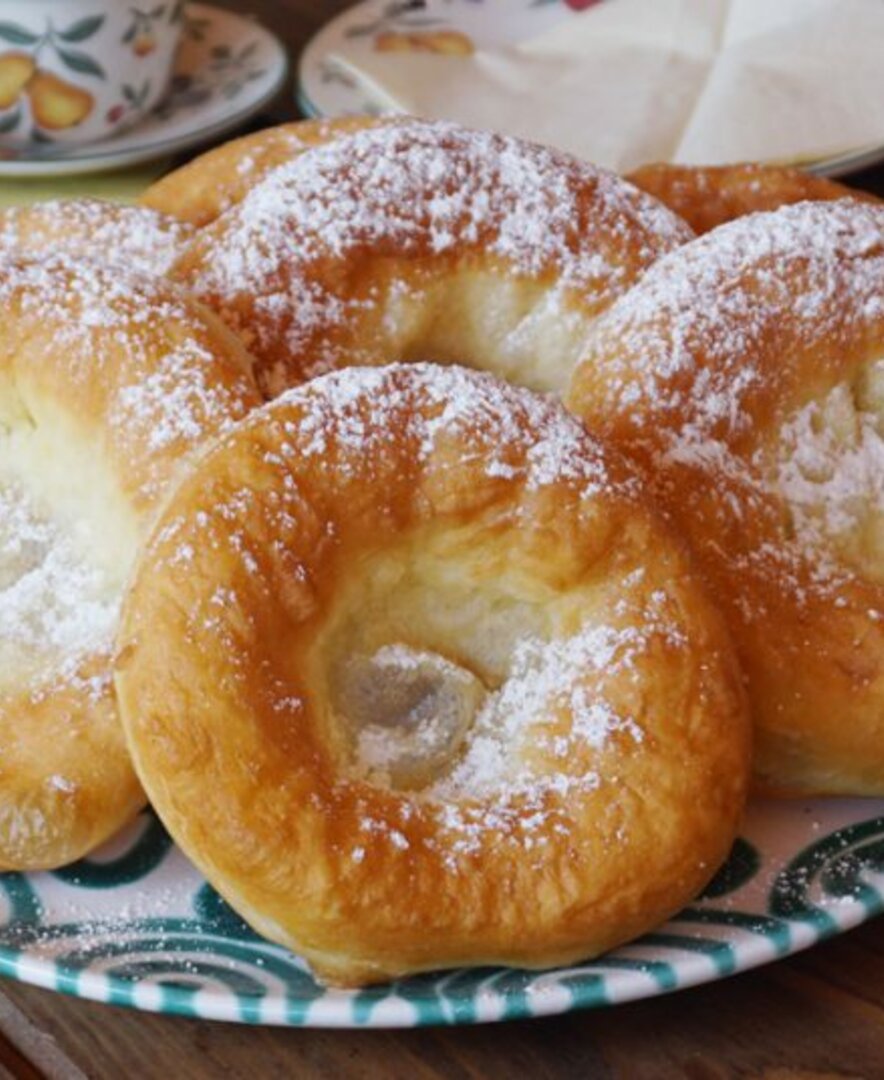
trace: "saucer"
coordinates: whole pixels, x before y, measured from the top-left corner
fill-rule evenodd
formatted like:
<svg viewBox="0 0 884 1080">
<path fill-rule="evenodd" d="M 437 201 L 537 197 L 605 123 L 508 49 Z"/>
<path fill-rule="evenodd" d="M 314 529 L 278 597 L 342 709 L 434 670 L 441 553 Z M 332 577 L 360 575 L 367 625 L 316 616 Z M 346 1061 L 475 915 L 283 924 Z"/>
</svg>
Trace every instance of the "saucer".
<svg viewBox="0 0 884 1080">
<path fill-rule="evenodd" d="M 411 37 L 441 36 L 467 43 L 469 49 L 492 51 L 545 33 L 558 23 L 592 6 L 596 0 L 407 0 L 362 0 L 327 22 L 307 45 L 299 60 L 296 87 L 297 106 L 307 117 L 334 117 L 358 114 L 377 115 L 399 111 L 373 86 L 359 78 L 335 56 L 356 42 L 368 48 L 379 48 L 379 38 L 398 39 L 401 44 Z M 825 159 L 775 162 L 796 166 L 821 176 L 842 176 L 884 161 L 884 143 L 853 148 Z"/>
<path fill-rule="evenodd" d="M 552 0 L 491 0 L 487 3 L 472 0 L 363 0 L 328 21 L 308 43 L 299 60 L 296 87 L 296 104 L 307 117 L 334 117 L 359 114 L 376 115 L 392 111 L 388 102 L 372 96 L 371 89 L 356 79 L 348 69 L 337 61 L 334 54 L 349 42 L 355 40 L 370 44 L 378 35 L 420 33 L 435 30 L 453 31 L 465 37 L 477 49 L 489 49 L 518 42 L 550 28 L 569 13 L 568 5 Z"/>
<path fill-rule="evenodd" d="M 279 91 L 287 71 L 287 56 L 283 45 L 273 34 L 247 17 L 200 3 L 190 3 L 187 8 L 181 44 L 168 94 L 147 118 L 129 131 L 99 143 L 81 146 L 46 146 L 37 153 L 0 150 L 0 177 L 62 176 L 119 169 L 175 153 L 197 144 L 207 142 L 236 127 L 260 109 Z"/>
</svg>

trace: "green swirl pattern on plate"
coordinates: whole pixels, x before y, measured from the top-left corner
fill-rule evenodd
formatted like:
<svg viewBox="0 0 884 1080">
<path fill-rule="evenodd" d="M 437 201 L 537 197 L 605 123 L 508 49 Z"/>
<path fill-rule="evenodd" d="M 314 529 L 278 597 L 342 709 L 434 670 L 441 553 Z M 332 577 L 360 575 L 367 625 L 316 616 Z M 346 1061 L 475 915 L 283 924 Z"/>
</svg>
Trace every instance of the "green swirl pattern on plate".
<svg viewBox="0 0 884 1080">
<path fill-rule="evenodd" d="M 687 987 L 768 962 L 850 928 L 884 909 L 884 800 L 831 800 L 806 803 L 757 803 L 750 808 L 743 835 L 702 896 L 663 927 L 599 959 L 573 967 L 541 972 L 488 968 L 433 973 L 359 991 L 326 990 L 317 984 L 299 958 L 259 938 L 189 865 L 153 816 L 147 814 L 100 853 L 56 874 L 0 874 L 0 974 L 95 1000 L 185 1016 L 279 1025 L 378 1026 L 470 1023 L 544 1015 L 612 1004 Z"/>
</svg>

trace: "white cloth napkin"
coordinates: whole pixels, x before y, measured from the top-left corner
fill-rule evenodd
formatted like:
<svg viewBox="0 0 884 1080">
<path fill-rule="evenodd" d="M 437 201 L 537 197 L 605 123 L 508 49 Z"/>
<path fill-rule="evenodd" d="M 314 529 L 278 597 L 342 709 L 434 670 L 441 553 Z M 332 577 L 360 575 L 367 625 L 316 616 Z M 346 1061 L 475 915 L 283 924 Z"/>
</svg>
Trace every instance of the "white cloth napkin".
<svg viewBox="0 0 884 1080">
<path fill-rule="evenodd" d="M 512 45 L 478 47 L 471 55 L 441 55 L 422 52 L 381 52 L 371 38 L 354 38 L 332 56 L 385 109 L 498 130 L 557 146 L 617 170 L 627 170 L 650 160 L 713 164 L 749 160 L 797 161 L 817 159 L 884 142 L 884 0 L 605 0 L 580 13 L 567 13 L 548 30 Z"/>
</svg>

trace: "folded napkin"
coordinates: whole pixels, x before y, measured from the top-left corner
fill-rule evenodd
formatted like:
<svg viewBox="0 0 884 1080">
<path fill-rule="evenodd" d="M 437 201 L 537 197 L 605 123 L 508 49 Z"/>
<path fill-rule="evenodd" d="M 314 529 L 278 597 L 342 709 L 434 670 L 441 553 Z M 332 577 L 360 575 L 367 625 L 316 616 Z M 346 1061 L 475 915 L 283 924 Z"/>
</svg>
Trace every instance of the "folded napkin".
<svg viewBox="0 0 884 1080">
<path fill-rule="evenodd" d="M 448 34 L 459 48 L 449 53 L 424 51 L 420 32 L 410 33 L 385 25 L 372 34 L 351 37 L 330 56 L 384 109 L 490 128 L 552 144 L 615 169 L 626 170 L 652 160 L 711 164 L 745 160 L 808 161 L 884 142 L 884 2 L 880 0 L 602 0 L 579 12 L 561 5 L 561 16 L 534 36 L 498 45 Z M 451 2 L 428 0 L 426 17 L 441 48 L 446 46 L 444 27 L 452 14 Z M 403 51 L 388 51 L 394 38 Z"/>
</svg>

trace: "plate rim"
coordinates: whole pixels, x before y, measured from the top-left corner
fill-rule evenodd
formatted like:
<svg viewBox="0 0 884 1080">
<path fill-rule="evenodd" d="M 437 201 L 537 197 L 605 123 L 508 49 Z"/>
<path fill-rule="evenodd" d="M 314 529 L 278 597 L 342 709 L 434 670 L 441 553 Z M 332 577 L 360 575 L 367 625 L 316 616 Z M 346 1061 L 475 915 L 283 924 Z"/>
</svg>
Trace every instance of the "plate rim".
<svg viewBox="0 0 884 1080">
<path fill-rule="evenodd" d="M 280 991 L 245 994 L 233 989 L 191 988 L 131 979 L 110 972 L 62 967 L 57 960 L 0 940 L 0 976 L 89 1000 L 163 1014 L 249 1025 L 345 1029 L 469 1025 L 542 1017 L 618 1005 L 715 982 L 792 955 L 852 929 L 884 912 L 884 886 L 878 882 L 849 897 L 848 907 L 810 905 L 791 914 L 746 910 L 739 901 L 716 906 L 721 896 L 735 895 L 743 886 L 695 900 L 663 926 L 620 948 L 650 948 L 657 944 L 680 953 L 678 960 L 663 960 L 674 981 L 652 975 L 651 960 L 621 955 L 535 971 L 496 967 L 427 973 L 428 993 L 421 998 L 421 982 L 395 981 L 367 991 L 320 988 L 316 995 Z M 772 815 L 754 805 L 755 824 L 752 830 L 756 854 L 774 853 L 763 890 L 765 911 L 778 883 L 800 861 L 836 845 L 838 857 L 869 837 L 884 835 L 884 799 L 797 801 L 783 810 L 779 825 L 795 833 L 786 846 L 764 846 L 764 824 Z M 183 925 L 171 930 L 150 925 L 164 920 L 135 917 L 125 925 L 134 933 L 148 936 L 152 931 L 183 942 L 196 933 L 211 958 L 213 941 L 243 945 L 237 937 L 174 918 Z M 259 966 L 278 958 L 298 969 L 304 962 L 269 941 L 249 938 L 245 943 Z M 834 811 L 821 829 L 795 824 L 822 803 Z M 464 991 L 463 1004 L 443 993 L 446 982 L 466 975 L 477 980 Z M 93 933 L 101 960 L 101 930 L 112 936 L 114 925 L 96 920 Z M 649 976 L 609 983 L 613 971 Z M 677 931 L 683 925 L 708 928 L 709 937 Z M 515 990 L 490 983 L 515 979 Z M 16 923 L 12 919 L 0 927 L 0 935 Z M 748 934 L 728 938 L 727 928 Z M 745 881 L 752 883 L 758 875 L 760 864 Z M 187 958 L 182 958 L 181 976 L 187 975 Z M 131 952 L 137 956 L 151 949 L 144 946 Z M 77 937 L 60 939 L 76 945 Z M 143 828 L 135 843 L 148 833 Z"/>
<path fill-rule="evenodd" d="M 732 972 L 711 976 L 701 957 L 693 957 L 681 966 L 678 985 L 668 988 L 659 983 L 653 989 L 626 993 L 614 1003 L 581 989 L 571 991 L 569 1001 L 564 994 L 539 1000 L 530 1008 L 500 1009 L 493 1013 L 483 1013 L 481 1008 L 467 1020 L 443 1011 L 428 1021 L 414 1015 L 407 998 L 400 999 L 403 1007 L 385 1011 L 378 1019 L 370 1009 L 362 1021 L 354 1019 L 354 1009 L 345 1010 L 342 998 L 325 995 L 302 1008 L 273 1011 L 268 1018 L 259 1006 L 255 1011 L 245 1010 L 239 997 L 206 996 L 198 1010 L 193 1007 L 193 992 L 165 985 L 161 993 L 139 994 L 139 983 L 128 984 L 86 970 L 74 976 L 61 972 L 52 961 L 19 953 L 0 944 L 0 978 L 58 993 L 70 998 L 129 1009 L 133 1011 L 249 1027 L 303 1028 L 325 1030 L 402 1030 L 426 1027 L 481 1026 L 566 1015 L 573 1012 L 593 1011 L 669 995 L 723 981 L 798 954 L 835 937 L 843 935 L 884 913 L 884 898 L 880 898 L 876 912 L 850 920 L 850 924 L 816 928 L 798 944 L 788 949 L 775 945 L 773 955 L 766 956 L 761 952 Z M 533 976 L 555 975 L 557 969 L 538 969 Z M 441 972 L 442 978 L 457 976 L 463 969 Z M 590 962 L 604 967 L 603 958 Z M 292 1012 L 303 1013 L 293 1020 Z M 359 991 L 347 991 L 355 997 Z M 793 923 L 806 928 L 807 923 Z"/>
</svg>

